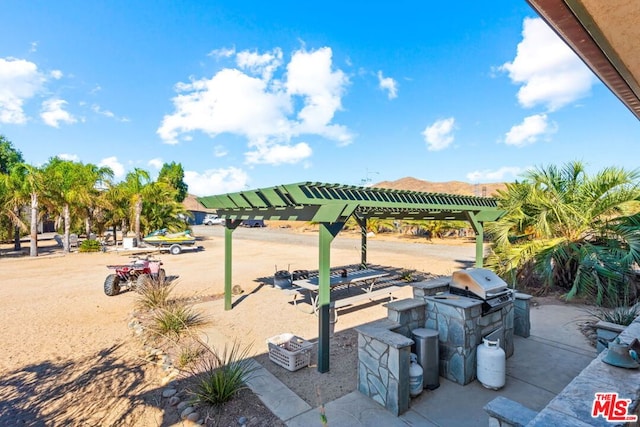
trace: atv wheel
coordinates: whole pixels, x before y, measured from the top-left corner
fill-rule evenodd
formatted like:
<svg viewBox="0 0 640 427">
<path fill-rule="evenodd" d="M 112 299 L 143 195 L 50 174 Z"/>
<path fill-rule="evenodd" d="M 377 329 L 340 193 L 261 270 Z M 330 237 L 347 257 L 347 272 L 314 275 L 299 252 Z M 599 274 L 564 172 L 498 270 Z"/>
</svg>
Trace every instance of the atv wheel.
<svg viewBox="0 0 640 427">
<path fill-rule="evenodd" d="M 114 296 L 120 293 L 120 289 L 120 284 L 119 286 L 120 279 L 118 275 L 114 274 L 109 274 L 106 278 L 104 284 L 104 291 L 107 296 Z"/>
<path fill-rule="evenodd" d="M 182 249 L 180 245 L 176 244 L 173 244 L 169 249 L 170 254 L 173 255 L 177 255 L 181 253 L 182 251 Z"/>
<path fill-rule="evenodd" d="M 165 270 L 161 268 L 162 269 L 159 269 L 157 277 L 158 283 L 162 285 L 165 282 L 166 278 L 166 274 Z"/>
<path fill-rule="evenodd" d="M 145 286 L 149 284 L 151 280 L 151 277 L 147 274 L 140 274 L 137 278 L 135 288 L 136 292 L 140 292 L 141 290 L 145 288 Z"/>
</svg>

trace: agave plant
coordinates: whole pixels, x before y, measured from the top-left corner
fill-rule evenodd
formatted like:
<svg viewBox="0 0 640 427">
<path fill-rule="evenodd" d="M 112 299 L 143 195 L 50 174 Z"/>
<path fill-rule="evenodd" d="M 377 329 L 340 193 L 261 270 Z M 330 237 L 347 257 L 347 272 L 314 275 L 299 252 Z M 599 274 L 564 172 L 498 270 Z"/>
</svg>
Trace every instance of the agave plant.
<svg viewBox="0 0 640 427">
<path fill-rule="evenodd" d="M 189 392 L 192 396 L 192 402 L 216 406 L 231 400 L 239 391 L 247 387 L 247 383 L 253 376 L 258 366 L 250 359 L 251 344 L 243 348 L 237 340 L 230 346 L 225 345 L 221 352 L 202 343 L 204 352 L 192 366 L 190 370 L 192 381 Z"/>
</svg>

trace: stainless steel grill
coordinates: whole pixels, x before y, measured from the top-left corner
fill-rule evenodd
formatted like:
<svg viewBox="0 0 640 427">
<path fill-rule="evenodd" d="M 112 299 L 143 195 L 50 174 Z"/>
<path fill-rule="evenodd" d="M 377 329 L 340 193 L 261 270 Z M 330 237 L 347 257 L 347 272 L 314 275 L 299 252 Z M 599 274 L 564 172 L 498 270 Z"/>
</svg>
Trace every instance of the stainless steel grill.
<svg viewBox="0 0 640 427">
<path fill-rule="evenodd" d="M 464 270 L 457 271 L 452 274 L 452 279 L 450 285 L 450 293 L 478 299 L 483 301 L 482 310 L 483 315 L 499 310 L 503 307 L 514 301 L 514 294 L 500 277 L 490 270 L 479 268 L 473 268 Z"/>
</svg>

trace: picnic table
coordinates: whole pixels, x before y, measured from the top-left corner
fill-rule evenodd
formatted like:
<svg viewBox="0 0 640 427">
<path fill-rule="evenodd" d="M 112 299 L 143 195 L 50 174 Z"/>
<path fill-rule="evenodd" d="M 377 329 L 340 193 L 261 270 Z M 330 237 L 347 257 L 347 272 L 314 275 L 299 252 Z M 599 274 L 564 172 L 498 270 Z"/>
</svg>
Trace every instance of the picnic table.
<svg viewBox="0 0 640 427">
<path fill-rule="evenodd" d="M 347 293 L 350 293 L 351 286 L 357 286 L 365 292 L 361 293 L 352 297 L 342 299 L 337 302 L 332 301 L 330 305 L 334 308 L 343 307 L 361 299 L 372 299 L 380 293 L 390 294 L 392 291 L 397 289 L 397 287 L 391 287 L 383 289 L 375 290 L 374 287 L 378 279 L 390 275 L 384 270 L 366 269 L 353 272 L 350 272 L 345 275 L 339 273 L 331 275 L 329 284 L 332 291 L 339 287 L 342 288 L 346 287 Z M 304 290 L 308 293 L 314 313 L 318 312 L 319 286 L 319 276 L 310 278 L 294 280 L 292 284 L 299 288 L 294 294 L 294 304 L 297 305 L 297 296 L 300 290 Z"/>
</svg>

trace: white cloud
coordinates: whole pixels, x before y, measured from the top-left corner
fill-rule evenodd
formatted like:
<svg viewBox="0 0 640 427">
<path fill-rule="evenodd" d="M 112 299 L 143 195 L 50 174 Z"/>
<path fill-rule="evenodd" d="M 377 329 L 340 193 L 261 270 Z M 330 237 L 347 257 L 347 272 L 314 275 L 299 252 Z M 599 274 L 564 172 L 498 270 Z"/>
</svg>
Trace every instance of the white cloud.
<svg viewBox="0 0 640 427">
<path fill-rule="evenodd" d="M 201 174 L 193 171 L 185 171 L 184 180 L 189 188 L 189 193 L 199 196 L 206 196 L 240 191 L 247 187 L 248 180 L 248 176 L 243 170 L 233 167 L 222 169 L 208 170 Z"/>
<path fill-rule="evenodd" d="M 525 170 L 518 167 L 509 167 L 505 166 L 500 168 L 497 170 L 483 170 L 475 171 L 471 172 L 466 175 L 467 179 L 473 182 L 497 182 L 512 181 Z"/>
<path fill-rule="evenodd" d="M 36 52 L 37 51 L 38 43 L 39 42 L 35 41 L 30 43 L 30 47 L 29 52 L 32 53 Z"/>
<path fill-rule="evenodd" d="M 550 111 L 556 110 L 576 100 L 588 95 L 592 86 L 596 80 L 591 72 L 576 55 L 548 26 L 542 19 L 525 18 L 523 25 L 523 40 L 518 44 L 516 56 L 513 61 L 503 64 L 499 69 L 509 73 L 509 77 L 514 83 L 522 85 L 517 94 L 520 105 L 526 108 L 544 104 Z"/>
<path fill-rule="evenodd" d="M 162 159 L 160 158 L 154 158 L 148 161 L 148 165 L 158 170 L 161 169 L 164 163 Z"/>
<path fill-rule="evenodd" d="M 258 145 L 255 150 L 245 153 L 246 159 L 248 164 L 260 164 L 260 163 L 276 165 L 283 164 L 294 164 L 308 158 L 312 155 L 312 149 L 306 142 L 301 142 L 293 146 L 287 145 Z"/>
<path fill-rule="evenodd" d="M 78 162 L 79 160 L 79 156 L 74 154 L 63 153 L 58 155 L 57 156 L 57 157 L 63 160 L 73 161 L 74 162 Z"/>
<path fill-rule="evenodd" d="M 67 101 L 60 99 L 50 99 L 42 102 L 42 111 L 39 115 L 46 124 L 53 127 L 58 128 L 61 122 L 63 123 L 70 124 L 77 122 L 76 118 L 72 116 L 69 112 L 64 110 Z"/>
<path fill-rule="evenodd" d="M 555 133 L 557 129 L 557 125 L 553 122 L 550 123 L 546 114 L 537 114 L 525 118 L 522 123 L 514 126 L 505 134 L 505 142 L 507 145 L 522 146 L 537 142 L 540 137 L 546 137 L 553 133 Z"/>
<path fill-rule="evenodd" d="M 23 110 L 24 103 L 42 90 L 46 78 L 39 72 L 36 64 L 32 62 L 20 59 L 10 58 L 0 58 L 0 123 L 13 124 L 26 124 L 27 118 Z"/>
<path fill-rule="evenodd" d="M 117 157 L 113 156 L 115 157 L 110 157 L 102 159 L 98 164 L 98 166 L 106 166 L 112 169 L 115 178 L 118 179 L 124 178 L 125 174 L 125 169 L 123 165 L 118 161 Z"/>
<path fill-rule="evenodd" d="M 351 143 L 352 136 L 344 126 L 330 124 L 336 111 L 341 110 L 341 98 L 349 81 L 345 73 L 340 70 L 332 71 L 332 50 L 326 47 L 310 52 L 301 50 L 294 53 L 291 60 L 287 66 L 287 79 L 285 85 L 287 92 L 290 96 L 302 96 L 305 106 L 298 112 L 297 116 L 300 121 L 294 128 L 293 134 L 297 135 L 305 133 L 321 135 L 331 139 L 336 140 L 343 144 Z"/>
<path fill-rule="evenodd" d="M 123 122 L 129 122 L 129 119 L 125 117 L 117 117 L 112 111 L 108 110 L 104 110 L 97 104 L 93 104 L 91 108 L 95 113 L 102 115 L 109 118 L 112 118 L 118 121 Z"/>
<path fill-rule="evenodd" d="M 447 148 L 454 140 L 453 131 L 454 129 L 455 119 L 452 117 L 446 119 L 438 120 L 431 125 L 426 127 L 422 133 L 428 146 L 428 151 L 438 151 Z"/>
<path fill-rule="evenodd" d="M 215 49 L 208 53 L 207 56 L 211 56 L 219 58 L 228 58 L 233 56 L 236 52 L 235 48 L 223 48 L 219 49 Z"/>
<path fill-rule="evenodd" d="M 220 145 L 216 145 L 214 148 L 214 156 L 217 157 L 223 157 L 227 155 L 228 153 L 224 146 Z"/>
<path fill-rule="evenodd" d="M 58 70 L 52 70 L 50 73 L 51 77 L 57 80 L 61 79 L 63 76 L 63 75 L 62 71 Z"/>
<path fill-rule="evenodd" d="M 281 49 L 277 48 L 272 51 L 271 53 L 259 54 L 256 52 L 243 51 L 238 53 L 236 59 L 237 65 L 241 68 L 249 71 L 255 74 L 259 74 L 263 80 L 268 81 L 272 78 L 274 71 L 282 65 L 282 59 L 283 55 Z"/>
<path fill-rule="evenodd" d="M 389 77 L 383 77 L 382 71 L 378 71 L 377 75 L 379 82 L 379 87 L 383 90 L 388 91 L 388 98 L 393 99 L 397 97 L 397 81 Z"/>
<path fill-rule="evenodd" d="M 250 161 L 258 163 L 281 162 L 282 158 L 305 158 L 310 149 L 306 144 L 289 146 L 291 138 L 304 134 L 319 135 L 336 141 L 340 144 L 350 144 L 353 136 L 346 127 L 332 123 L 335 112 L 341 109 L 341 99 L 349 80 L 343 72 L 332 68 L 332 53 L 330 48 L 323 48 L 313 51 L 296 50 L 279 79 L 273 75 L 282 68 L 282 53 L 279 48 L 263 54 L 245 51 L 236 54 L 237 68 L 224 68 L 212 77 L 176 84 L 177 96 L 172 99 L 175 109 L 173 114 L 165 115 L 157 133 L 166 143 L 175 144 L 187 138 L 191 132 L 201 131 L 213 138 L 222 133 L 234 134 L 246 138 L 250 152 L 246 154 Z"/>
</svg>

